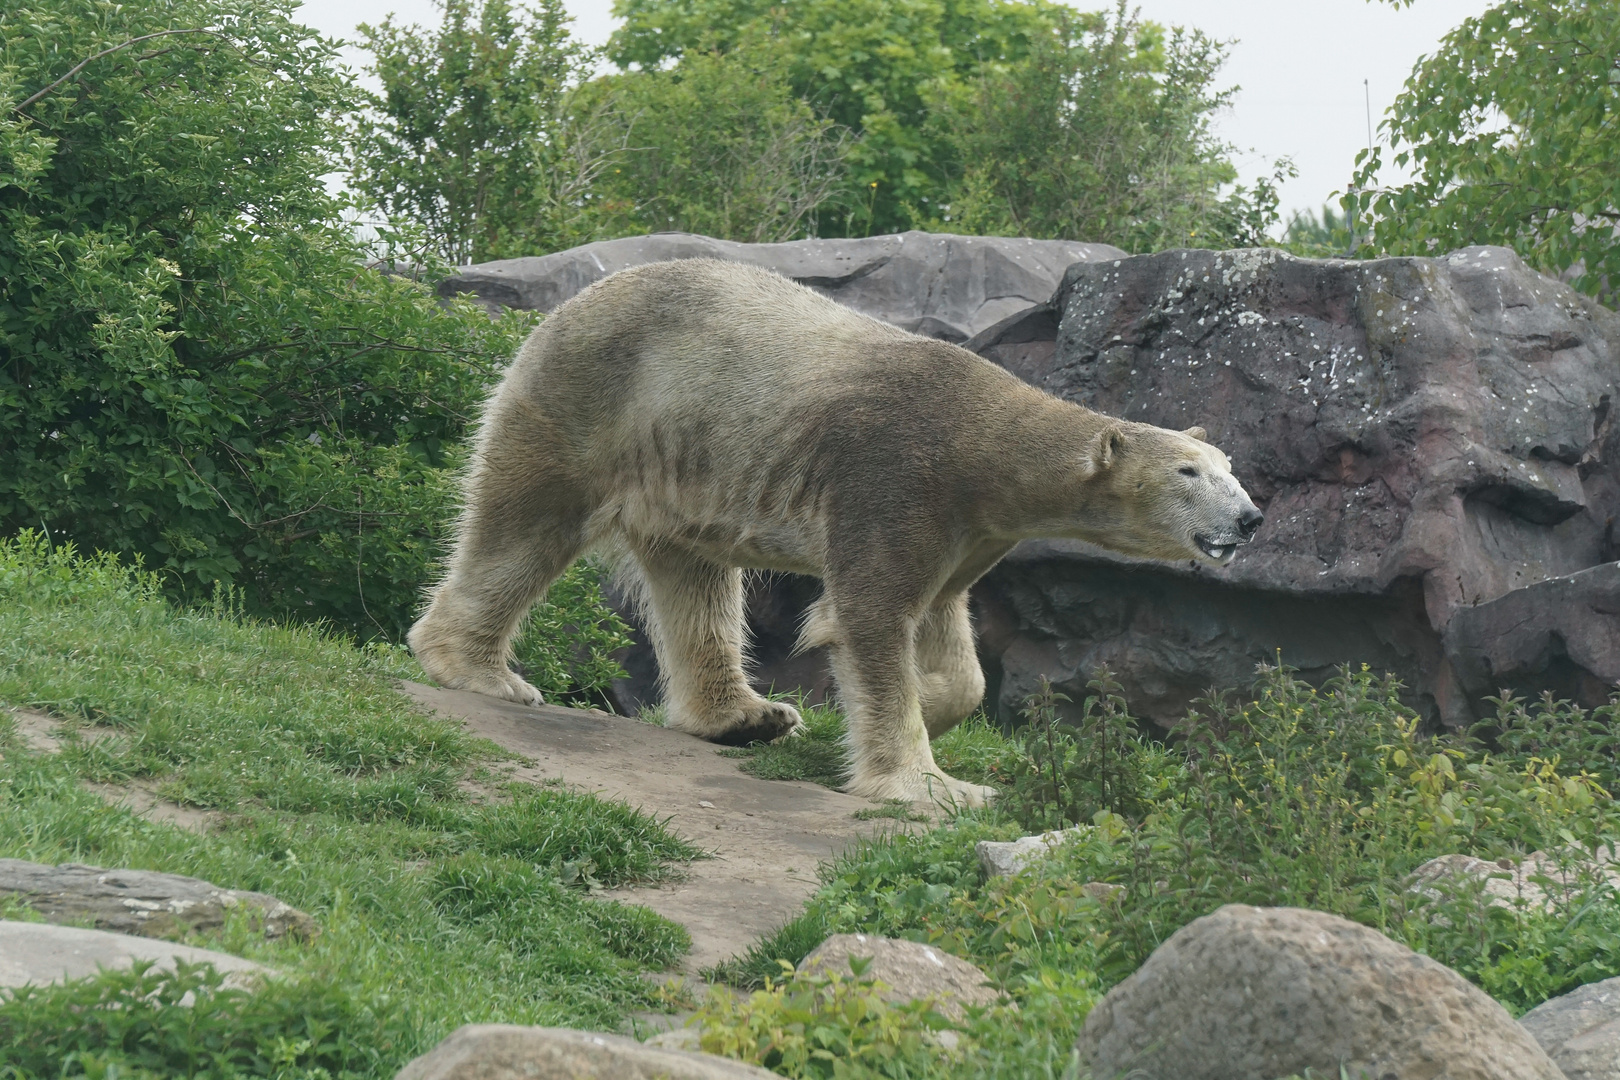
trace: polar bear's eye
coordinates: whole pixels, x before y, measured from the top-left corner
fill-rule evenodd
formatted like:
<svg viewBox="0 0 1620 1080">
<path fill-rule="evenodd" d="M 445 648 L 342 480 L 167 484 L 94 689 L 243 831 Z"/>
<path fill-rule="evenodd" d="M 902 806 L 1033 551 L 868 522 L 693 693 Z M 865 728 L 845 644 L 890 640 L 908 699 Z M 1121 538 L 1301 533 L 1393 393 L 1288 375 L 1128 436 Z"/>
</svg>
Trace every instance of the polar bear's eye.
<svg viewBox="0 0 1620 1080">
<path fill-rule="evenodd" d="M 1179 472 L 1183 475 L 1191 477 L 1197 477 L 1198 475 L 1196 468 L 1189 466 L 1185 466 L 1179 469 Z"/>
</svg>

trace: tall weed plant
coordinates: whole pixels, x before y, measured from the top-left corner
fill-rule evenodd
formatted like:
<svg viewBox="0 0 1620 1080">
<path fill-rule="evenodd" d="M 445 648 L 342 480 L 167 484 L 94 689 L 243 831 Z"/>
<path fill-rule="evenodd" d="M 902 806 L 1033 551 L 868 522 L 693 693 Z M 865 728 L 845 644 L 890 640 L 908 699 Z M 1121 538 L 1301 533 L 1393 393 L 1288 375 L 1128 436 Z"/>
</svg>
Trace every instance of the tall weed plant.
<svg viewBox="0 0 1620 1080">
<path fill-rule="evenodd" d="M 1456 969 L 1517 1014 L 1581 984 L 1620 974 L 1620 906 L 1606 869 L 1620 825 L 1607 782 L 1615 766 L 1607 754 L 1620 703 L 1589 711 L 1547 698 L 1531 704 L 1504 695 L 1493 718 L 1467 737 L 1427 734 L 1393 679 L 1351 668 L 1317 688 L 1279 665 L 1262 669 L 1250 694 L 1205 697 L 1163 743 L 1142 736 L 1107 672 L 1098 672 L 1078 726 L 1057 722 L 1057 695 L 1046 689 L 1029 699 L 1029 725 L 1010 738 L 978 728 L 963 761 L 1004 792 L 998 804 L 927 832 L 896 832 L 864 844 L 823 869 L 823 885 L 802 916 L 713 973 L 734 984 L 757 989 L 831 933 L 872 933 L 928 942 L 978 964 L 1017 1007 L 997 1006 L 969 1015 L 955 1057 L 924 1050 L 865 1074 L 851 1062 L 842 1075 L 1009 1077 L 1068 1075 L 1074 1038 L 1092 1005 L 1179 928 L 1227 903 L 1316 908 L 1371 926 Z M 1436 856 L 1456 853 L 1499 862 L 1504 879 L 1533 851 L 1543 854 L 1529 892 L 1495 904 L 1478 877 L 1416 881 L 1412 872 Z M 975 845 L 1057 826 L 1072 830 L 1051 855 L 1010 876 L 985 879 Z M 757 995 L 722 1010 L 706 1006 L 699 1023 L 755 1029 L 782 1007 Z M 803 1021 L 837 1028 L 847 1023 L 830 1007 Z M 806 1068 L 778 1067 L 787 1076 L 821 1075 Z"/>
</svg>

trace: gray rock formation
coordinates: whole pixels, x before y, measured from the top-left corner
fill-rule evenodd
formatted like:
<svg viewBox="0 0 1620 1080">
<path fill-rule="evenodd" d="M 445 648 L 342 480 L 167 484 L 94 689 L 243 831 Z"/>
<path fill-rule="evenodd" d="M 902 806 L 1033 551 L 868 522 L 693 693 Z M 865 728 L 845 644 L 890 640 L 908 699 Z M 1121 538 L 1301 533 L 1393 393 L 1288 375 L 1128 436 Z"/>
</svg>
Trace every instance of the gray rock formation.
<svg viewBox="0 0 1620 1080">
<path fill-rule="evenodd" d="M 1315 1070 L 1315 1075 L 1389 1077 L 1428 1077 L 1437 1080 L 1560 1080 L 1562 1074 L 1532 1037 L 1493 1000 L 1450 969 L 1358 924 L 1319 911 L 1229 905 L 1184 927 L 1158 948 L 1138 971 L 1110 991 L 1088 1016 L 1076 1047 L 1095 1080 L 1137 1075 L 1192 1080 L 1263 1080 Z"/>
<path fill-rule="evenodd" d="M 1569 1080 L 1620 1080 L 1620 978 L 1612 978 L 1583 986 L 1534 1008 L 1520 1018 L 1520 1023 L 1537 1041 Z"/>
<path fill-rule="evenodd" d="M 776 271 L 857 310 L 926 336 L 961 342 L 1016 312 L 1048 299 L 1068 266 L 1089 260 L 1117 258 L 1125 254 L 1112 245 L 914 232 L 860 239 L 814 239 L 771 244 L 747 244 L 676 232 L 602 241 L 545 256 L 497 261 L 466 267 L 437 288 L 442 296 L 469 294 L 491 308 L 549 311 L 597 280 L 619 270 L 658 261 L 710 257 L 762 266 Z"/>
<path fill-rule="evenodd" d="M 1620 563 L 1609 563 L 1520 588 L 1492 601 L 1456 610 L 1444 633 L 1446 654 L 1463 688 L 1477 697 L 1507 688 L 1529 697 L 1545 692 L 1590 706 L 1603 703 L 1620 680 Z M 1610 463 L 1620 458 L 1620 452 L 1606 457 Z"/>
<path fill-rule="evenodd" d="M 177 960 L 192 964 L 212 963 L 218 971 L 233 976 L 226 985 L 248 986 L 254 977 L 273 973 L 269 968 L 229 954 L 137 936 L 49 924 L 0 920 L 0 989 L 30 985 L 39 986 L 94 975 L 98 970 L 127 968 L 136 960 L 150 961 L 160 970 L 173 972 Z"/>
<path fill-rule="evenodd" d="M 306 941 L 318 935 L 318 926 L 310 916 L 265 893 L 224 889 L 201 879 L 143 870 L 107 869 L 75 863 L 53 866 L 12 859 L 0 859 L 0 895 L 20 900 L 52 922 L 92 922 L 97 928 L 157 938 L 221 928 L 229 911 L 242 907 L 254 912 L 269 939 L 290 934 Z"/>
<path fill-rule="evenodd" d="M 776 1075 L 760 1068 L 712 1055 L 647 1046 L 624 1036 L 564 1029 L 491 1024 L 460 1027 L 433 1049 L 403 1066 L 395 1080 L 768 1080 Z"/>
<path fill-rule="evenodd" d="M 1338 663 L 1363 661 L 1401 676 L 1419 704 L 1449 724 L 1467 723 L 1521 654 L 1516 635 L 1540 635 L 1543 651 L 1580 667 L 1589 657 L 1560 643 L 1595 622 L 1615 631 L 1613 608 L 1593 603 L 1588 616 L 1546 613 L 1557 589 L 1549 584 L 1542 624 L 1512 628 L 1500 619 L 1489 643 L 1448 629 L 1457 618 L 1521 589 L 1613 561 L 1620 508 L 1620 449 L 1612 407 L 1620 372 L 1620 318 L 1497 248 L 1469 248 L 1441 258 L 1304 261 L 1276 251 L 1175 251 L 1071 267 L 1052 301 L 976 336 L 968 346 L 1051 393 L 1116 416 L 1179 428 L 1201 423 L 1234 461 L 1235 472 L 1268 516 L 1256 543 L 1227 568 L 1133 564 L 1075 544 L 1026 544 L 977 590 L 987 629 L 984 651 L 1007 711 L 1045 674 L 1075 698 L 1100 660 L 1119 671 L 1133 706 L 1156 720 L 1173 721 L 1204 687 L 1246 684 L 1256 663 L 1276 658 L 1319 678 Z M 1589 705 L 1612 673 L 1584 669 Z"/>
<path fill-rule="evenodd" d="M 871 958 L 871 964 L 861 977 L 878 980 L 890 988 L 889 999 L 896 1002 L 909 1002 L 932 997 L 940 1014 L 959 1021 L 964 1018 L 963 1005 L 991 1005 L 1001 998 L 1000 992 L 987 985 L 988 977 L 973 964 L 926 944 L 865 934 L 839 934 L 830 936 L 800 962 L 798 972 L 832 971 L 846 978 L 852 977 L 851 958 Z"/>
</svg>

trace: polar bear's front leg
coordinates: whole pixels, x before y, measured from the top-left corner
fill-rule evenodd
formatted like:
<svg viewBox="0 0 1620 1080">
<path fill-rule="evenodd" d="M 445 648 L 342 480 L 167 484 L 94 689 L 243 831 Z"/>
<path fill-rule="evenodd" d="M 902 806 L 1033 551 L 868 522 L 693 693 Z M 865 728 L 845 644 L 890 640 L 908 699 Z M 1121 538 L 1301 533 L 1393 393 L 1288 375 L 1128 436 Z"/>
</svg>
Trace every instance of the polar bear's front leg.
<svg viewBox="0 0 1620 1080">
<path fill-rule="evenodd" d="M 991 788 L 958 780 L 943 773 L 934 762 L 924 719 L 915 654 L 915 627 L 896 615 L 874 611 L 864 605 L 851 612 L 847 603 L 834 601 L 831 608 L 838 613 L 832 656 L 835 676 L 848 719 L 848 740 L 853 767 L 847 791 L 870 799 L 897 799 L 960 806 L 983 805 L 996 792 Z"/>
<path fill-rule="evenodd" d="M 766 699 L 750 687 L 743 669 L 744 639 L 744 603 L 742 570 L 724 567 L 688 552 L 661 547 L 635 554 L 645 580 L 645 612 L 663 680 L 669 728 L 727 745 L 744 745 L 799 734 L 803 728 L 801 717 L 792 706 Z"/>
</svg>

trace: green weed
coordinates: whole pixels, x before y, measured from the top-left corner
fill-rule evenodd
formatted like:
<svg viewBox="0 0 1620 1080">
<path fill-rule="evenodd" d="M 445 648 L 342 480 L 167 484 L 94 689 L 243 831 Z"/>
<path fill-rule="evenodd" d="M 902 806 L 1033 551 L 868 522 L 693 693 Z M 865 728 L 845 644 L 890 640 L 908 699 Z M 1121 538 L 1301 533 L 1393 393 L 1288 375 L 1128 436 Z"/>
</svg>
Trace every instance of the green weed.
<svg viewBox="0 0 1620 1080">
<path fill-rule="evenodd" d="M 0 1008 L 0 1076 L 18 1080 L 32 1077 L 145 1080 L 182 1076 L 222 1080 L 236 1077 L 347 1078 L 388 1075 L 401 1055 L 422 1042 L 424 1017 L 406 1002 L 379 995 L 359 999 L 345 987 L 314 978 L 271 978 L 250 988 L 230 987 L 213 967 L 181 964 L 170 974 L 139 961 L 130 971 L 110 971 L 57 988 L 20 987 Z"/>
</svg>

